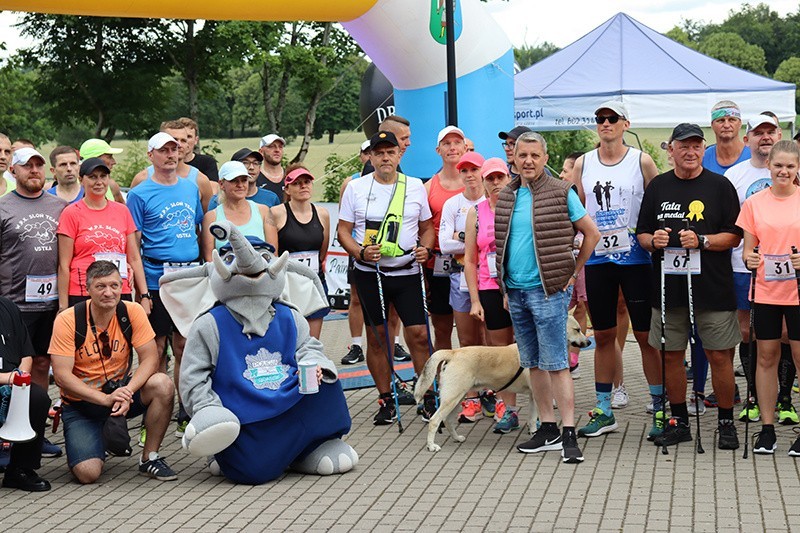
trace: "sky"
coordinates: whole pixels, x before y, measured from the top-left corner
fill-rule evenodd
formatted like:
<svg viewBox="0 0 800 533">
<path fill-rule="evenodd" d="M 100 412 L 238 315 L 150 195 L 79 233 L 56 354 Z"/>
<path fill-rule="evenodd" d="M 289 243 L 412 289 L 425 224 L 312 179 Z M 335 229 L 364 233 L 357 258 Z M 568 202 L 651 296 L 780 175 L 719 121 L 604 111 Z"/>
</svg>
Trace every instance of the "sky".
<svg viewBox="0 0 800 533">
<path fill-rule="evenodd" d="M 731 10 L 738 10 L 744 2 L 723 0 L 615 0 L 611 1 L 581 0 L 544 1 L 538 0 L 490 0 L 485 7 L 504 29 L 515 46 L 526 44 L 536 46 L 546 41 L 561 47 L 568 45 L 618 13 L 623 12 L 660 33 L 665 33 L 685 19 L 717 24 L 726 18 Z M 0 12 L 0 38 L 5 42 L 8 49 L 3 55 L 27 45 L 12 26 L 17 21 L 17 15 L 9 12 Z M 796 12 L 800 6 L 799 0 L 769 0 L 770 8 L 783 16 L 791 12 Z"/>
</svg>

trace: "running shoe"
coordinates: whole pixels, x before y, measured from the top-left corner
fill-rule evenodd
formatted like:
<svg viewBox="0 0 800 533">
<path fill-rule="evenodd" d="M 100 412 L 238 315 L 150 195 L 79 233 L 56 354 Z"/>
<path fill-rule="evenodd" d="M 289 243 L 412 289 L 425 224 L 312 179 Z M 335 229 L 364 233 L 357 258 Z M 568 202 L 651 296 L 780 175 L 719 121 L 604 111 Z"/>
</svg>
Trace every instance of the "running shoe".
<svg viewBox="0 0 800 533">
<path fill-rule="evenodd" d="M 733 420 L 720 420 L 719 422 L 717 431 L 718 435 L 718 449 L 723 450 L 736 450 L 739 446 L 739 442 L 736 428 Z"/>
<path fill-rule="evenodd" d="M 589 412 L 590 420 L 589 424 L 579 429 L 577 435 L 581 437 L 596 437 L 606 433 L 612 432 L 618 429 L 618 425 L 615 420 L 613 413 L 606 414 L 600 409 L 596 407 L 593 411 Z"/>
<path fill-rule="evenodd" d="M 653 441 L 656 446 L 671 446 L 683 442 L 691 441 L 692 439 L 691 433 L 688 422 L 680 420 L 679 418 L 673 417 L 669 419 L 669 420 L 662 434 L 654 439 Z"/>
<path fill-rule="evenodd" d="M 502 402 L 502 400 L 498 400 L 493 391 L 487 389 L 479 393 L 479 397 L 484 416 L 487 417 L 497 417 L 497 404 Z M 498 416 L 502 418 L 502 413 Z"/>
<path fill-rule="evenodd" d="M 774 428 L 769 428 L 764 427 L 760 432 L 755 435 L 756 439 L 753 449 L 753 454 L 759 454 L 772 455 L 777 448 L 777 440 Z"/>
<path fill-rule="evenodd" d="M 146 440 L 146 429 L 143 425 L 140 430 L 138 441 L 138 446 L 140 447 L 144 447 Z"/>
<path fill-rule="evenodd" d="M 706 406 L 703 399 L 703 395 L 701 393 L 697 393 L 693 391 L 690 395 L 687 405 L 688 414 L 691 416 L 696 416 L 699 412 L 699 415 L 704 415 L 706 411 Z M 695 404 L 695 398 L 697 395 L 697 401 Z"/>
<path fill-rule="evenodd" d="M 178 419 L 175 434 L 175 438 L 182 438 L 184 435 L 186 429 L 190 420 L 188 418 L 179 420 Z"/>
<path fill-rule="evenodd" d="M 397 419 L 397 415 L 393 397 L 391 393 L 385 393 L 380 395 L 378 400 L 379 408 L 378 413 L 373 417 L 373 425 L 390 425 Z"/>
<path fill-rule="evenodd" d="M 793 444 L 788 451 L 788 455 L 795 457 L 800 457 L 800 428 L 793 428 L 793 430 L 798 436 Z"/>
<path fill-rule="evenodd" d="M 496 424 L 493 431 L 498 434 L 506 434 L 511 432 L 520 428 L 518 416 L 517 412 L 509 410 L 506 410 L 501 419 Z"/>
<path fill-rule="evenodd" d="M 395 383 L 399 405 L 416 405 L 416 401 L 413 394 L 413 387 L 409 387 L 406 383 L 396 379 Z"/>
<path fill-rule="evenodd" d="M 462 407 L 462 410 L 459 416 L 459 423 L 473 423 L 482 417 L 482 410 L 480 400 L 476 397 L 474 398 L 467 398 L 461 403 Z"/>
<path fill-rule="evenodd" d="M 62 449 L 58 446 L 54 444 L 46 438 L 43 441 L 41 453 L 41 457 L 46 458 L 51 458 L 62 457 L 63 453 Z"/>
<path fill-rule="evenodd" d="M 399 362 L 411 361 L 411 356 L 409 352 L 401 345 L 399 343 L 395 343 L 394 348 L 394 356 L 393 354 L 394 361 Z"/>
<path fill-rule="evenodd" d="M 139 471 L 142 474 L 161 481 L 171 481 L 177 479 L 177 475 L 169 466 L 163 458 L 159 456 L 157 452 L 150 452 L 147 461 L 142 462 L 140 458 Z"/>
<path fill-rule="evenodd" d="M 506 412 L 506 406 L 503 400 L 498 399 L 495 406 L 495 413 L 493 418 L 496 422 L 500 421 Z M 485 416 L 485 411 L 484 414 Z"/>
<path fill-rule="evenodd" d="M 659 411 L 653 414 L 653 423 L 647 437 L 647 441 L 653 441 L 664 432 L 665 422 L 665 415 L 664 411 Z"/>
<path fill-rule="evenodd" d="M 341 360 L 341 364 L 350 365 L 365 361 L 365 357 L 361 346 L 355 345 L 351 345 L 348 352 Z"/>
<path fill-rule="evenodd" d="M 742 410 L 739 414 L 738 419 L 743 422 L 747 416 L 751 422 L 758 422 L 760 419 L 760 412 L 758 404 L 752 399 L 747 402 Z"/>
<path fill-rule="evenodd" d="M 570 428 L 571 429 L 564 429 L 562 436 L 562 451 L 561 456 L 564 463 L 576 464 L 584 461 L 583 455 L 578 445 L 577 436 L 574 429 Z"/>
<path fill-rule="evenodd" d="M 525 453 L 536 453 L 544 451 L 562 450 L 562 435 L 555 423 L 544 425 L 534 433 L 531 439 L 517 446 L 518 451 Z"/>
<path fill-rule="evenodd" d="M 717 408 L 718 406 L 718 402 L 716 396 L 714 392 L 706 396 L 704 402 L 706 407 Z M 735 389 L 734 404 L 739 404 L 742 402 L 739 388 L 737 383 Z"/>
<path fill-rule="evenodd" d="M 800 423 L 800 420 L 790 398 L 786 398 L 782 401 L 778 402 L 777 406 L 779 423 L 783 425 L 795 425 Z"/>
<path fill-rule="evenodd" d="M 432 391 L 426 391 L 423 398 L 423 403 L 421 412 L 422 420 L 428 423 L 437 409 L 437 405 L 436 394 Z"/>
<path fill-rule="evenodd" d="M 578 363 L 574 366 L 570 367 L 570 375 L 574 381 L 575 380 L 580 379 L 581 375 L 580 369 Z"/>
<path fill-rule="evenodd" d="M 611 405 L 612 409 L 619 409 L 623 408 L 627 406 L 629 402 L 629 398 L 625 388 L 624 383 L 620 383 L 620 386 L 613 391 L 612 392 L 612 398 Z"/>
</svg>

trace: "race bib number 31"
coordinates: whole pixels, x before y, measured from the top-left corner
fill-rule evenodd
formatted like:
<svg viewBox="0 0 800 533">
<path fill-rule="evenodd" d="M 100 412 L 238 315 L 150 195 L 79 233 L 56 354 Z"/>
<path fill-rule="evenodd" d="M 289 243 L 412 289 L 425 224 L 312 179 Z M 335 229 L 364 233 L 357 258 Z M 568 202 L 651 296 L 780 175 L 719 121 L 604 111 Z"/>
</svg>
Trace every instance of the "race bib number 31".
<svg viewBox="0 0 800 533">
<path fill-rule="evenodd" d="M 789 254 L 779 255 L 772 255 L 764 254 L 765 281 L 779 281 L 794 280 L 796 275 L 791 263 L 790 256 Z"/>
<path fill-rule="evenodd" d="M 701 265 L 700 250 L 696 249 L 689 249 L 689 258 L 686 254 L 687 250 L 683 248 L 664 248 L 664 274 L 681 274 L 686 275 L 688 271 L 693 275 L 701 274 Z"/>
<path fill-rule="evenodd" d="M 631 249 L 628 230 L 625 226 L 621 228 L 613 228 L 601 230 L 601 237 L 595 248 L 595 253 L 599 256 L 629 252 Z"/>
<path fill-rule="evenodd" d="M 58 300 L 57 279 L 56 273 L 51 275 L 39 276 L 30 275 L 26 277 L 25 302 L 44 302 Z"/>
</svg>

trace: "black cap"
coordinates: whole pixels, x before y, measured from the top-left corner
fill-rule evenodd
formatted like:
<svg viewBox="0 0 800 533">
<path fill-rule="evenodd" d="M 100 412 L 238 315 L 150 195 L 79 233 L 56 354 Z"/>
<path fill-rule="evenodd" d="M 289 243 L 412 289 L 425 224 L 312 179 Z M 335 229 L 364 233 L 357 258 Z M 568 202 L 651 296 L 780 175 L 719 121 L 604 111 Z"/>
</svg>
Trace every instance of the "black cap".
<svg viewBox="0 0 800 533">
<path fill-rule="evenodd" d="M 704 140 L 704 134 L 701 128 L 697 124 L 681 123 L 674 128 L 669 141 L 684 140 L 697 137 Z"/>
<path fill-rule="evenodd" d="M 524 133 L 534 131 L 529 128 L 525 126 L 517 126 L 507 132 L 499 132 L 498 137 L 503 140 L 510 138 L 515 140 Z"/>
<path fill-rule="evenodd" d="M 397 140 L 395 135 L 391 132 L 383 131 L 379 131 L 371 137 L 370 142 L 370 151 L 374 150 L 378 145 L 383 144 L 388 144 L 399 147 L 399 144 Z"/>
<path fill-rule="evenodd" d="M 255 158 L 260 162 L 263 161 L 263 156 L 257 151 L 252 150 L 248 148 L 242 148 L 234 153 L 231 158 L 231 161 L 238 161 L 242 162 L 246 158 L 251 156 Z"/>
<path fill-rule="evenodd" d="M 111 171 L 104 161 L 98 157 L 92 157 L 94 158 L 89 158 L 83 161 L 81 165 L 79 170 L 80 176 L 85 176 L 90 174 L 98 168 L 103 168 L 109 175 Z"/>
</svg>

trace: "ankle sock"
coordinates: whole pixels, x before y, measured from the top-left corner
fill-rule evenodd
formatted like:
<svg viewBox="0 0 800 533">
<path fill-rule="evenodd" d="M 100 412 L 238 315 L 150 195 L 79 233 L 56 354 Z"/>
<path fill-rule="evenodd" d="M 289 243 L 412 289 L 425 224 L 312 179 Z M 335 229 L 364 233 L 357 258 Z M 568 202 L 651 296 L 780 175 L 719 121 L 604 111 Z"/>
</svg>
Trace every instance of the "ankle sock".
<svg viewBox="0 0 800 533">
<path fill-rule="evenodd" d="M 362 337 L 360 336 L 356 337 L 352 337 L 351 340 L 351 346 L 357 346 L 361 347 L 362 345 Z"/>
<path fill-rule="evenodd" d="M 608 414 L 612 412 L 611 403 L 612 383 L 603 383 L 595 382 L 597 407 L 603 411 L 603 413 Z"/>
<path fill-rule="evenodd" d="M 724 420 L 733 420 L 733 408 L 725 409 L 721 408 L 718 408 L 718 419 L 720 422 Z"/>
<path fill-rule="evenodd" d="M 649 385 L 649 391 L 655 412 L 663 410 L 662 399 L 663 385 Z"/>
</svg>

